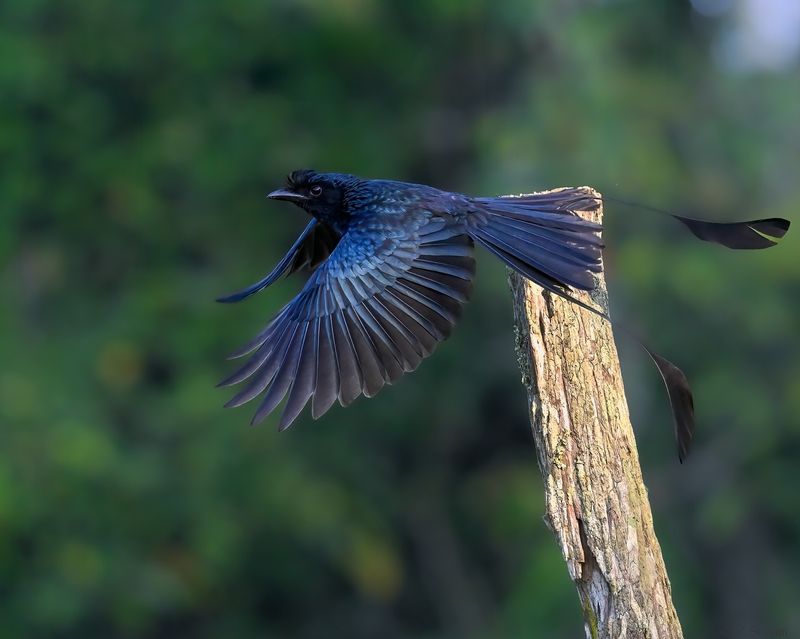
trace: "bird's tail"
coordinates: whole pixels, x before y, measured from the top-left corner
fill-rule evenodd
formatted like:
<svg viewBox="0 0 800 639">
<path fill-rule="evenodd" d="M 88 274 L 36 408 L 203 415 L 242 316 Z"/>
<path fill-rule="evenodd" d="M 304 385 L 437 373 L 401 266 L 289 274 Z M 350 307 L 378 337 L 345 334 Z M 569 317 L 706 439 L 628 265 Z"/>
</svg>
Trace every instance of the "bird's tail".
<svg viewBox="0 0 800 639">
<path fill-rule="evenodd" d="M 485 247 L 513 269 L 547 290 L 611 322 L 608 314 L 573 296 L 568 288 L 588 290 L 595 287 L 595 279 L 592 274 L 601 271 L 601 226 L 579 216 L 577 212 L 592 212 L 601 205 L 600 195 L 584 186 L 516 197 L 476 198 L 472 200 L 474 208 L 466 222 L 466 230 L 475 242 Z M 718 223 L 690 218 L 614 198 L 606 198 L 615 202 L 667 214 L 681 222 L 699 239 L 735 249 L 762 249 L 775 245 L 788 231 L 790 221 L 780 218 L 772 218 L 730 223 Z M 650 349 L 633 331 L 615 323 L 638 341 L 651 357 L 661 375 L 670 399 L 680 460 L 684 460 L 688 453 L 694 429 L 694 404 L 686 377 L 679 368 Z"/>
<path fill-rule="evenodd" d="M 661 374 L 671 405 L 680 462 L 686 458 L 694 431 L 694 411 L 692 394 L 685 375 L 679 368 L 647 347 L 635 333 L 612 321 L 607 313 L 573 296 L 568 287 L 586 290 L 594 289 L 596 281 L 592 274 L 600 271 L 602 243 L 599 236 L 602 229 L 600 225 L 580 217 L 577 212 L 595 211 L 600 205 L 599 195 L 589 188 L 567 188 L 546 193 L 510 198 L 477 198 L 473 200 L 477 210 L 466 222 L 467 230 L 474 241 L 488 249 L 513 269 L 547 290 L 589 311 L 631 334 L 648 353 Z"/>
<path fill-rule="evenodd" d="M 510 267 L 524 276 L 548 288 L 554 286 L 560 288 L 569 287 L 585 290 L 594 289 L 595 281 L 593 274 L 601 271 L 601 253 L 603 244 L 600 238 L 601 225 L 577 216 L 576 211 L 595 211 L 600 205 L 600 198 L 589 188 L 567 188 L 554 191 L 523 196 L 473 199 L 474 208 L 466 222 L 467 232 L 475 241 L 497 256 Z"/>
</svg>

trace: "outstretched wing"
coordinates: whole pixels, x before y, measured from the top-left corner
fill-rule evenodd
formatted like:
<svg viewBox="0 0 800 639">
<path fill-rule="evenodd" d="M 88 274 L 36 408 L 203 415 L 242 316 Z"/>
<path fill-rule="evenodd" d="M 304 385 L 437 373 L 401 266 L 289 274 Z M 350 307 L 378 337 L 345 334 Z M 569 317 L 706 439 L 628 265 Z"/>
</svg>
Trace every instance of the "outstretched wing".
<svg viewBox="0 0 800 639">
<path fill-rule="evenodd" d="M 217 299 L 220 303 L 231 303 L 240 301 L 260 291 L 274 283 L 279 278 L 305 268 L 313 269 L 329 256 L 340 240 L 340 235 L 330 227 L 314 219 L 307 226 L 286 254 L 274 269 L 260 281 L 237 292 Z"/>
<path fill-rule="evenodd" d="M 361 394 L 370 397 L 405 373 L 414 370 L 452 330 L 471 291 L 474 272 L 473 244 L 462 229 L 441 218 L 422 219 L 410 228 L 355 228 L 344 236 L 327 261 L 316 270 L 296 298 L 286 305 L 258 336 L 232 357 L 252 354 L 248 363 L 219 385 L 230 385 L 249 379 L 250 383 L 225 406 L 239 406 L 266 391 L 252 422 L 259 422 L 289 394 L 280 422 L 280 430 L 288 428 L 311 398 L 313 418 L 320 417 L 338 400 L 345 407 Z"/>
</svg>

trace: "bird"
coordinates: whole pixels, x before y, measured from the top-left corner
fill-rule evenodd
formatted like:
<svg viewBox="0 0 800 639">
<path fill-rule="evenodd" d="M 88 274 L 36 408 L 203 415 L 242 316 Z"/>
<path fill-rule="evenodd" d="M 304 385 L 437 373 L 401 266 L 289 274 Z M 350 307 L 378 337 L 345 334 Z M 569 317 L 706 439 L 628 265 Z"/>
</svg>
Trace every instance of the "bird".
<svg viewBox="0 0 800 639">
<path fill-rule="evenodd" d="M 348 174 L 301 169 L 289 173 L 285 186 L 267 194 L 269 199 L 291 202 L 312 218 L 287 253 L 269 274 L 251 286 L 216 300 L 223 303 L 239 302 L 270 286 L 280 278 L 303 269 L 311 272 L 303 287 L 251 341 L 229 356 L 233 359 L 250 356 L 246 363 L 218 384 L 223 387 L 248 382 L 225 406 L 239 406 L 263 395 L 251 423 L 260 422 L 286 400 L 278 425 L 281 432 L 291 425 L 310 401 L 312 418 L 322 417 L 336 402 L 345 407 L 361 395 L 371 397 L 420 365 L 453 330 L 470 295 L 475 274 L 475 246 L 481 246 L 523 277 L 611 322 L 609 315 L 572 295 L 573 291 L 592 291 L 602 270 L 602 226 L 578 214 L 598 210 L 602 198 L 587 188 L 569 188 L 518 196 L 473 197 L 424 185 L 385 179 L 367 179 Z M 736 249 L 755 249 L 771 247 L 788 232 L 789 222 L 782 217 L 731 223 L 707 222 L 662 211 L 678 220 L 699 239 Z M 680 461 L 687 456 L 694 429 L 694 403 L 686 377 L 678 367 L 643 344 L 660 372 L 669 395 Z"/>
</svg>

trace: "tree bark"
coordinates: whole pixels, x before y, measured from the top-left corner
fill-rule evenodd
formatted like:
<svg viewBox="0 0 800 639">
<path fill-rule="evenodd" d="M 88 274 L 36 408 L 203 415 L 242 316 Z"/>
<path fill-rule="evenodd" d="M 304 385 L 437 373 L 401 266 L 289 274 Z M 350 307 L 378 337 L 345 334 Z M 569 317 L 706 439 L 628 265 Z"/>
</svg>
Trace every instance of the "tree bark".
<svg viewBox="0 0 800 639">
<path fill-rule="evenodd" d="M 656 535 L 626 401 L 618 357 L 610 324 L 512 272 L 510 282 L 514 297 L 516 344 L 523 382 L 528 390 L 531 424 L 546 495 L 546 521 L 557 541 L 579 595 L 587 638 L 673 639 L 684 636 L 671 599 L 671 588 Z M 608 312 L 607 291 L 602 274 L 593 293 L 573 292 L 574 296 Z M 597 212 L 580 214 L 598 222 L 602 220 L 602 206 Z M 595 190 L 585 187 L 592 196 L 601 197 Z"/>
</svg>

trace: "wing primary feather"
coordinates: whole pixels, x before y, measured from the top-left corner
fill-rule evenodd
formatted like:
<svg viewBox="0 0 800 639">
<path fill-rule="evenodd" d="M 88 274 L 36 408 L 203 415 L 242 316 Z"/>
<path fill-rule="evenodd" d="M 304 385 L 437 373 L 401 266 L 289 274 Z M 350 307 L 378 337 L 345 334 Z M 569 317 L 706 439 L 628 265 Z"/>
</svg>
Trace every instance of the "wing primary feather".
<svg viewBox="0 0 800 639">
<path fill-rule="evenodd" d="M 372 397 L 382 388 L 385 382 L 386 373 L 375 352 L 368 336 L 361 325 L 360 321 L 351 307 L 343 310 L 343 314 L 351 339 L 356 351 L 362 374 L 362 389 L 366 397 Z"/>
<path fill-rule="evenodd" d="M 415 268 L 437 274 L 445 275 L 468 281 L 472 280 L 473 273 L 468 269 L 457 264 L 453 264 L 441 259 L 435 261 L 433 260 L 425 259 L 425 256 L 421 256 L 415 263 Z"/>
<path fill-rule="evenodd" d="M 298 324 L 296 329 L 276 374 L 272 380 L 267 391 L 251 421 L 254 426 L 263 420 L 268 414 L 272 412 L 283 399 L 296 375 L 299 364 L 300 355 L 308 328 L 308 323 L 303 323 L 302 325 Z"/>
<path fill-rule="evenodd" d="M 417 293 L 417 299 L 424 304 L 429 303 L 433 310 L 437 311 L 445 321 L 448 327 L 456 323 L 462 306 L 456 299 L 447 294 L 431 288 L 422 283 L 417 280 L 409 278 L 405 273 L 403 279 L 399 281 L 395 288 L 399 291 L 405 292 L 411 290 Z"/>
<path fill-rule="evenodd" d="M 430 354 L 437 343 L 447 338 L 453 325 L 446 322 L 437 313 L 431 313 L 428 307 L 416 303 L 414 299 L 404 296 L 402 292 L 388 290 L 382 300 L 391 314 L 415 339 L 412 343 L 419 354 L 424 357 Z M 433 316 L 438 323 L 434 323 L 428 316 Z"/>
<path fill-rule="evenodd" d="M 315 388 L 312 403 L 312 416 L 315 420 L 328 411 L 337 398 L 339 388 L 338 373 L 336 366 L 336 356 L 334 350 L 330 315 L 319 318 L 319 333 L 317 345 L 317 355 L 316 360 L 317 364 Z"/>
<path fill-rule="evenodd" d="M 415 370 L 428 352 L 420 342 L 420 341 L 388 307 L 382 299 L 375 297 L 369 304 L 375 318 L 381 324 L 401 355 L 401 361 L 405 371 L 409 372 Z M 426 335 L 431 336 L 428 332 L 424 331 Z"/>
<path fill-rule="evenodd" d="M 343 317 L 341 311 L 332 314 L 332 322 L 337 365 L 339 373 L 339 380 L 340 386 L 338 399 L 343 408 L 351 403 L 362 393 L 362 376 L 356 352 Z"/>
<path fill-rule="evenodd" d="M 263 344 L 252 356 L 245 365 L 241 367 L 228 377 L 224 379 L 217 384 L 218 387 L 230 386 L 241 382 L 253 375 L 258 369 L 262 367 L 275 348 L 280 343 L 280 339 L 288 328 L 288 322 L 283 326 L 283 330 L 275 339 Z"/>
<path fill-rule="evenodd" d="M 373 348 L 384 368 L 386 374 L 385 378 L 387 383 L 392 384 L 403 374 L 405 366 L 403 356 L 389 334 L 375 317 L 371 308 L 366 303 L 354 308 L 372 342 Z"/>
<path fill-rule="evenodd" d="M 287 401 L 281 416 L 279 424 L 279 431 L 284 431 L 293 423 L 307 403 L 314 391 L 317 363 L 316 359 L 318 350 L 319 330 L 319 318 L 315 319 L 307 323 L 296 371 L 289 390 Z"/>
<path fill-rule="evenodd" d="M 251 340 L 241 348 L 228 355 L 227 360 L 238 359 L 251 353 L 261 346 L 277 331 L 279 326 L 285 319 L 291 307 L 288 305 L 283 309 L 269 322 L 265 328 L 261 331 Z"/>
<path fill-rule="evenodd" d="M 468 300 L 462 293 L 439 280 L 446 278 L 442 277 L 435 279 L 418 271 L 412 267 L 403 274 L 403 279 L 416 284 L 430 290 L 453 299 L 457 303 L 463 303 Z"/>
<path fill-rule="evenodd" d="M 473 251 L 471 244 L 455 243 L 452 238 L 450 241 L 439 241 L 431 243 L 425 243 L 420 246 L 420 253 L 424 255 L 447 257 L 462 257 L 472 259 Z"/>
<path fill-rule="evenodd" d="M 386 302 L 398 307 L 409 317 L 414 320 L 431 335 L 434 341 L 442 341 L 449 335 L 451 328 L 457 321 L 456 317 L 415 289 L 398 282 L 394 289 L 387 289 Z"/>
<path fill-rule="evenodd" d="M 287 350 L 292 342 L 297 331 L 297 325 L 287 327 L 286 332 L 281 335 L 281 340 L 272 351 L 262 366 L 258 371 L 257 376 L 241 391 L 225 404 L 225 407 L 237 407 L 251 400 L 261 393 L 270 383 L 278 371 L 281 363 L 285 356 Z"/>
</svg>

